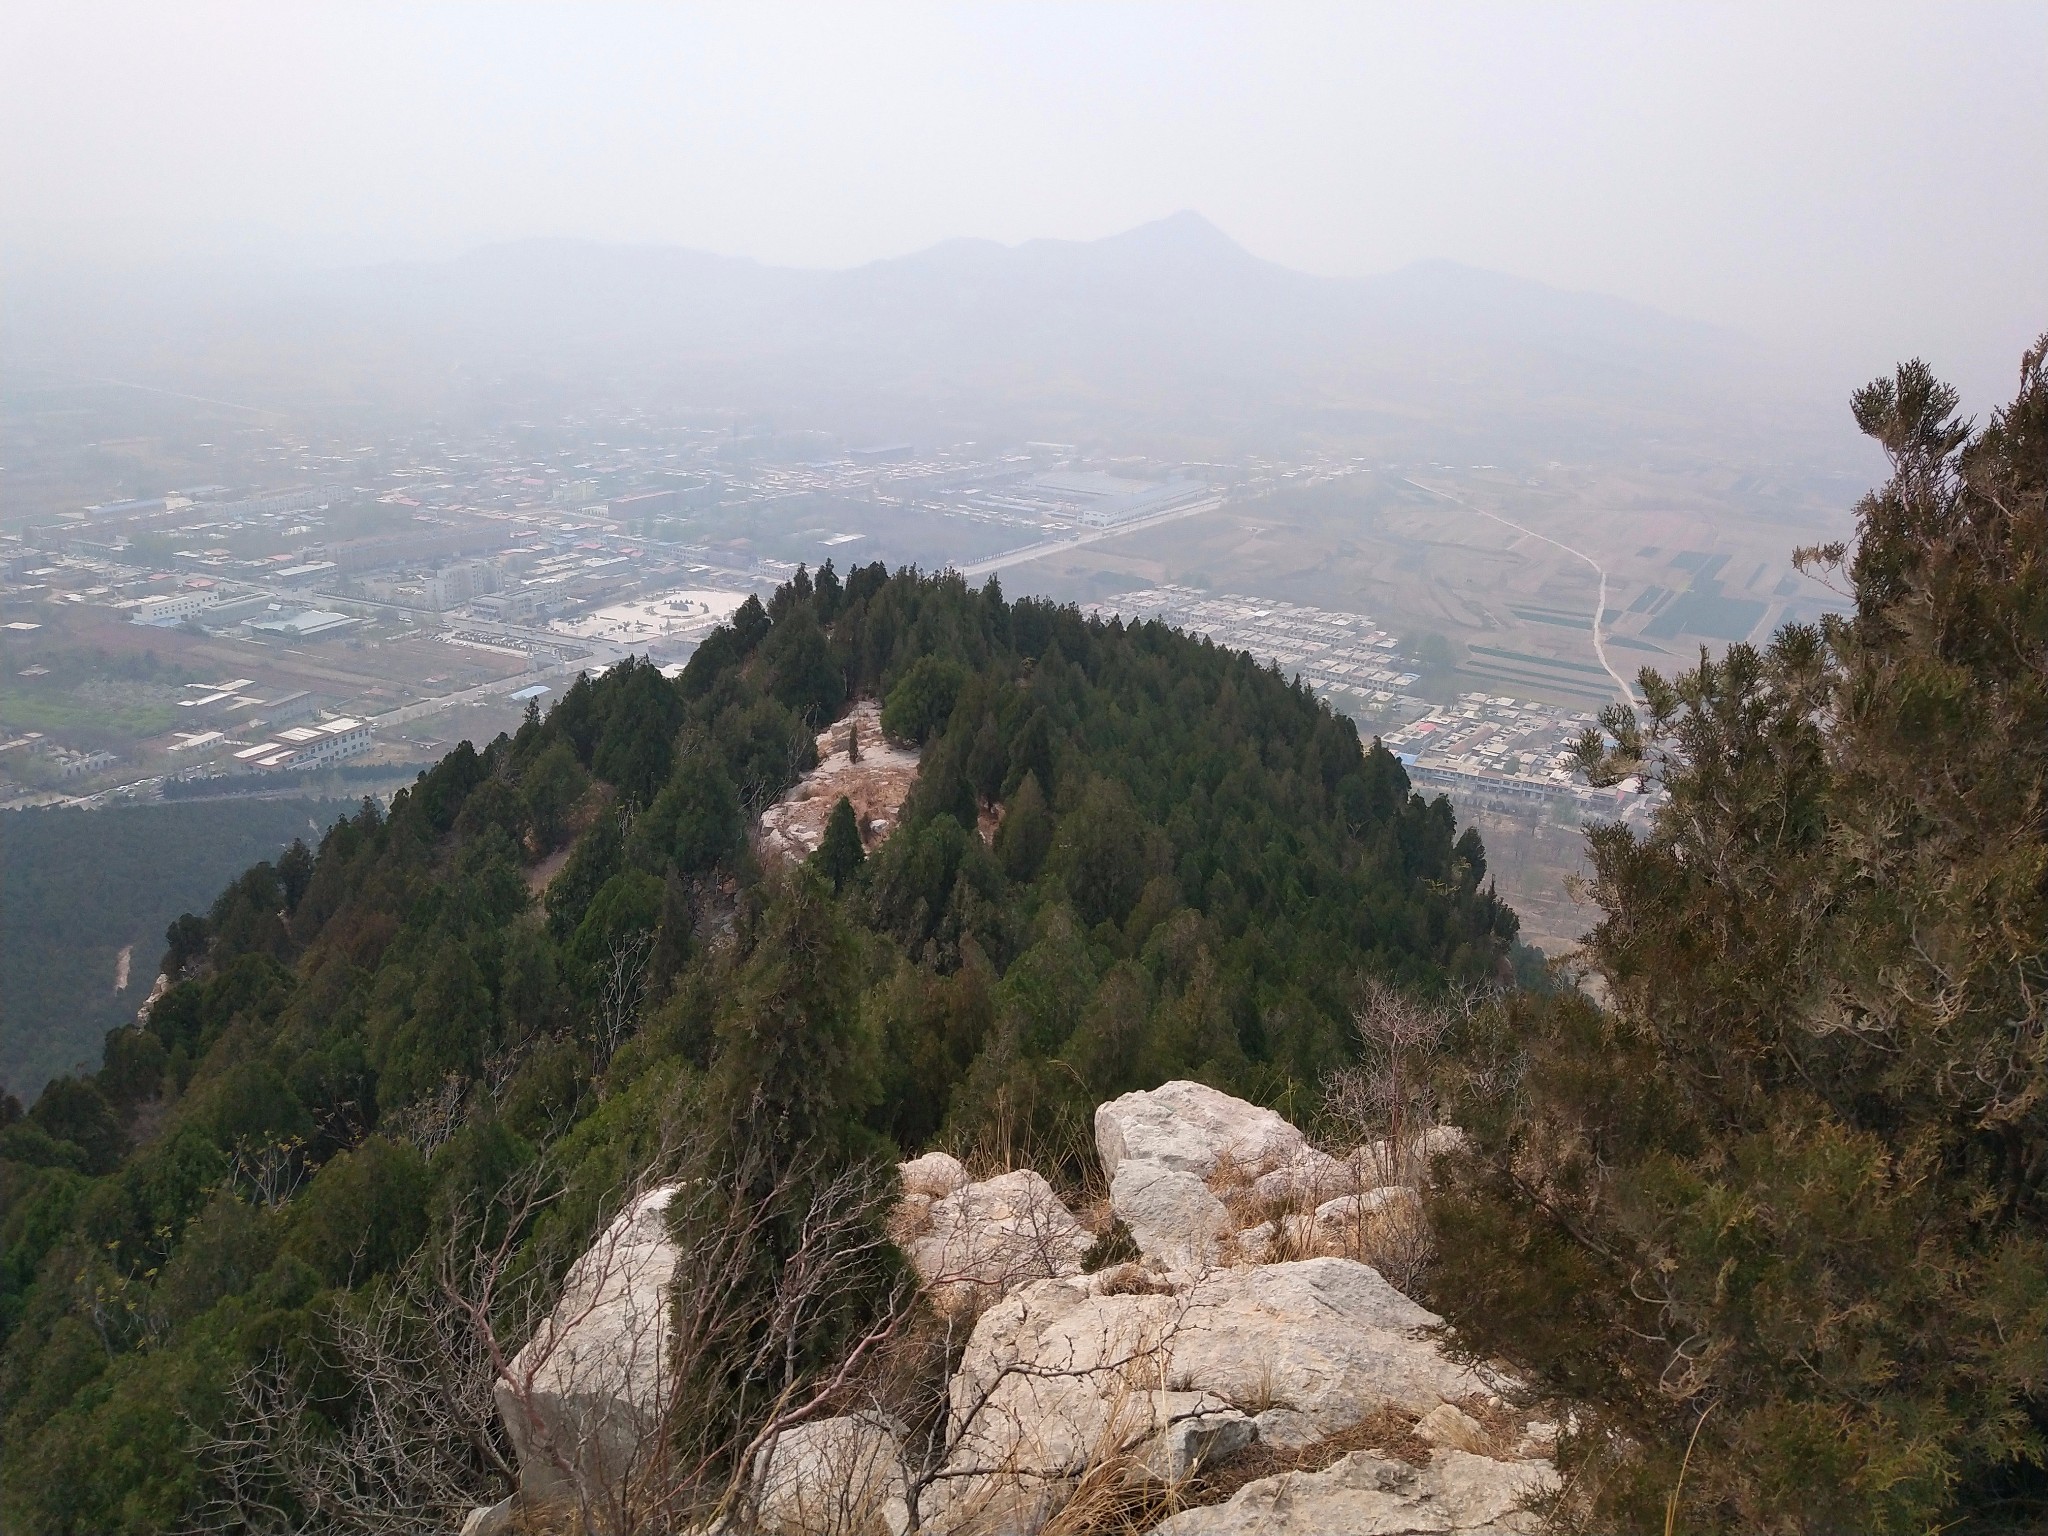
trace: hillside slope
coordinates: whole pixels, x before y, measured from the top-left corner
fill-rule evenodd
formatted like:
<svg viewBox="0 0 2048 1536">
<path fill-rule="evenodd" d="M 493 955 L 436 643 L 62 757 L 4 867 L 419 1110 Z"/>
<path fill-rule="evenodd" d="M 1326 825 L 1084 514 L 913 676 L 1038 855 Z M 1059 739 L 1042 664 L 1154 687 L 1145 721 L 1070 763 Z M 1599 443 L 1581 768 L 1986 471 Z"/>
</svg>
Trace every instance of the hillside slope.
<svg viewBox="0 0 2048 1536">
<path fill-rule="evenodd" d="M 999 1166 L 1024 1157 L 1071 1171 L 1090 1155 L 1092 1106 L 1129 1089 L 1185 1077 L 1297 1109 L 1324 1070 L 1352 1055 L 1351 988 L 1365 971 L 1426 991 L 1506 976 L 1516 919 L 1488 890 L 1480 840 L 1410 791 L 1399 763 L 1274 670 L 1162 628 L 1085 622 L 1077 611 L 878 567 L 796 580 L 707 639 L 678 681 L 628 662 L 479 752 L 464 744 L 393 803 L 334 824 L 310 864 L 257 865 L 173 936 L 178 982 L 89 1079 L 59 1079 L 0 1139 L 1 1517 L 11 1532 L 182 1527 L 219 1489 L 194 1447 L 223 1425 L 237 1372 L 267 1361 L 299 1376 L 323 1420 L 347 1433 L 367 1404 L 319 1364 L 325 1330 L 532 1168 L 549 1169 L 555 1194 L 506 1233 L 537 1266 L 597 1228 L 616 1189 L 658 1159 L 668 1128 L 683 1122 L 779 1190 L 809 1169 L 909 1153 L 940 1139 Z M 748 828 L 815 758 L 814 731 L 858 695 L 884 698 L 883 728 L 924 752 L 918 782 L 888 839 L 864 850 L 850 815 L 803 867 L 761 867 Z M 452 1450 L 455 1481 L 487 1492 L 492 1446 Z M 573 850 L 536 899 L 532 873 L 563 846 Z"/>
<path fill-rule="evenodd" d="M 107 1029 L 133 1022 L 135 1010 L 149 991 L 167 924 L 181 912 L 205 904 L 236 873 L 261 858 L 274 857 L 295 837 L 313 838 L 346 807 L 327 801 L 237 800 L 232 802 L 118 807 L 102 811 L 37 810 L 0 813 L 0 1087 L 31 1100 L 51 1077 L 97 1058 Z M 120 954 L 129 951 L 128 986 L 116 989 Z"/>
</svg>

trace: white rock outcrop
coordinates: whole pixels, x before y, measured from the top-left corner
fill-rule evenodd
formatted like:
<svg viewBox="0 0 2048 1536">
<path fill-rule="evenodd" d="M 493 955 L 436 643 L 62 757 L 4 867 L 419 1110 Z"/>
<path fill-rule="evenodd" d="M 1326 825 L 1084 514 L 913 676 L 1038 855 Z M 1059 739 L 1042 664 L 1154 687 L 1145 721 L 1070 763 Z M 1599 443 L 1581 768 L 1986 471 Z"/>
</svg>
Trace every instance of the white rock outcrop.
<svg viewBox="0 0 2048 1536">
<path fill-rule="evenodd" d="M 1312 1206 L 1356 1188 L 1359 1180 L 1351 1164 L 1312 1147 L 1305 1147 L 1293 1159 L 1257 1175 L 1251 1186 L 1253 1194 L 1262 1201 Z"/>
<path fill-rule="evenodd" d="M 933 1200 L 942 1199 L 972 1182 L 971 1176 L 965 1166 L 958 1159 L 943 1151 L 934 1151 L 898 1165 L 901 1188 L 906 1195 L 923 1196 Z"/>
<path fill-rule="evenodd" d="M 1396 1536 L 1517 1536 L 1543 1528 L 1529 1506 L 1558 1487 L 1555 1470 L 1546 1462 L 1502 1462 L 1456 1450 L 1438 1450 L 1427 1465 L 1419 1468 L 1371 1451 L 1353 1451 L 1322 1471 L 1284 1474 L 1248 1483 L 1225 1503 L 1183 1511 L 1158 1525 L 1153 1536 Z"/>
<path fill-rule="evenodd" d="M 560 1302 L 514 1358 L 494 1390 L 496 1405 L 519 1458 L 521 1493 L 537 1500 L 572 1500 L 580 1483 L 591 1490 L 623 1486 L 643 1463 L 666 1408 L 671 1321 L 667 1290 L 680 1257 L 667 1232 L 666 1211 L 676 1189 L 672 1184 L 645 1193 L 619 1215 L 570 1269 Z"/>
<path fill-rule="evenodd" d="M 1143 1260 L 1084 1274 L 1093 1238 L 1041 1174 L 1025 1168 L 976 1182 L 958 1159 L 937 1151 L 899 1165 L 902 1194 L 889 1229 L 955 1331 L 971 1322 L 931 1465 L 907 1455 L 901 1429 L 877 1412 L 820 1420 L 787 1431 L 750 1466 L 748 1523 L 768 1536 L 903 1536 L 915 1504 L 920 1528 L 947 1536 L 1034 1536 L 1081 1486 L 1099 1497 L 1102 1477 L 1177 1483 L 1257 1442 L 1314 1466 L 1336 1452 L 1317 1444 L 1390 1411 L 1413 1432 L 1399 1444 L 1423 1465 L 1356 1450 L 1323 1469 L 1250 1482 L 1226 1503 L 1188 1510 L 1158 1527 L 1159 1536 L 1345 1536 L 1351 1533 L 1507 1533 L 1534 1529 L 1526 1507 L 1555 1487 L 1556 1425 L 1502 1412 L 1517 1384 L 1451 1358 L 1437 1341 L 1441 1322 L 1357 1256 L 1392 1265 L 1421 1232 L 1418 1178 L 1455 1132 L 1426 1132 L 1389 1183 L 1383 1146 L 1332 1158 L 1276 1114 L 1194 1083 L 1176 1082 L 1099 1106 L 1095 1127 L 1112 1213 L 1128 1230 Z M 615 1493 L 651 1464 L 670 1402 L 671 1290 L 680 1257 L 666 1230 L 673 1185 L 640 1196 L 570 1269 L 561 1302 L 516 1356 L 495 1395 L 521 1465 L 515 1497 L 471 1515 L 474 1536 L 515 1523 L 519 1507 L 575 1504 L 579 1492 Z"/>
<path fill-rule="evenodd" d="M 1097 1151 L 1105 1173 L 1112 1178 L 1125 1160 L 1149 1161 L 1207 1178 L 1227 1159 L 1246 1168 L 1268 1169 L 1291 1164 L 1309 1149 L 1301 1131 L 1277 1114 L 1198 1083 L 1173 1080 L 1156 1089 L 1129 1093 L 1098 1107 L 1095 1117 Z"/>
<path fill-rule="evenodd" d="M 1218 1262 L 1221 1244 L 1234 1225 L 1224 1204 L 1197 1175 L 1149 1161 L 1126 1160 L 1117 1169 L 1110 1187 L 1111 1212 L 1124 1222 L 1141 1254 L 1169 1269 L 1195 1271 L 1212 1267 Z"/>
<path fill-rule="evenodd" d="M 1250 1416 L 1231 1408 L 1211 1409 L 1188 1416 L 1174 1418 L 1149 1438 L 1142 1456 L 1142 1465 L 1150 1476 L 1169 1483 L 1180 1483 L 1203 1468 L 1225 1460 L 1253 1444 L 1259 1438 L 1256 1423 Z"/>
<path fill-rule="evenodd" d="M 958 1447 L 949 1465 L 950 1497 L 982 1513 L 972 1529 L 1029 1530 L 1059 1480 L 1110 1454 L 1125 1454 L 1185 1422 L 1213 1432 L 1208 1456 L 1249 1439 L 1257 1423 L 1230 1429 L 1252 1407 L 1288 1410 L 1287 1442 L 1298 1446 L 1350 1427 L 1385 1407 L 1417 1415 L 1490 1389 L 1476 1372 L 1447 1358 L 1430 1335 L 1441 1320 L 1394 1290 L 1370 1267 L 1345 1259 L 1327 1258 L 1223 1270 L 1133 1288 L 1119 1273 L 1044 1280 L 1021 1287 L 981 1315 L 950 1386 L 950 1401 Z"/>
<path fill-rule="evenodd" d="M 944 1306 L 958 1305 L 1038 1279 L 1080 1274 L 1082 1260 L 1094 1241 L 1039 1173 L 1022 1168 L 984 1181 L 963 1184 L 931 1204 L 925 1231 L 909 1240 L 905 1251 L 917 1273 Z"/>
<path fill-rule="evenodd" d="M 876 1414 L 854 1414 L 814 1421 L 784 1432 L 757 1458 L 754 1486 L 755 1517 L 762 1536 L 900 1536 L 909 1522 L 898 1426 Z"/>
</svg>

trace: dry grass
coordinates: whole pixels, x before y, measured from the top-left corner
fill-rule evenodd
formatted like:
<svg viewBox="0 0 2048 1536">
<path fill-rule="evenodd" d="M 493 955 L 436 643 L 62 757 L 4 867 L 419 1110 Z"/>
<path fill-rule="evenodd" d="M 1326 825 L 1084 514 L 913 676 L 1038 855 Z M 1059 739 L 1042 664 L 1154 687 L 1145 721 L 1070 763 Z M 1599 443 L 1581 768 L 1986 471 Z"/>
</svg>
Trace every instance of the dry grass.
<svg viewBox="0 0 2048 1536">
<path fill-rule="evenodd" d="M 915 1240 L 926 1235 L 933 1226 L 932 1208 L 937 1202 L 927 1197 L 919 1197 L 906 1194 L 900 1197 L 891 1207 L 885 1221 L 885 1230 L 890 1240 L 900 1248 L 907 1248 Z"/>
<path fill-rule="evenodd" d="M 1419 1201 L 1394 1201 L 1342 1223 L 1316 1222 L 1315 1213 L 1320 1204 L 1345 1196 L 1358 1196 L 1398 1181 L 1381 1169 L 1369 1143 L 1343 1153 L 1328 1151 L 1338 1170 L 1314 1187 L 1297 1187 L 1284 1194 L 1261 1194 L 1255 1185 L 1270 1168 L 1263 1164 L 1241 1161 L 1225 1153 L 1207 1182 L 1229 1214 L 1234 1231 L 1226 1238 L 1224 1257 L 1229 1264 L 1250 1258 L 1238 1242 L 1240 1234 L 1271 1224 L 1272 1234 L 1257 1262 L 1276 1263 L 1321 1256 L 1346 1257 L 1371 1265 L 1398 1289 L 1412 1295 L 1422 1281 L 1433 1256 L 1433 1241 Z"/>
<path fill-rule="evenodd" d="M 1182 1492 L 1187 1485 L 1169 1485 L 1147 1476 L 1127 1457 L 1114 1457 L 1094 1462 L 1077 1481 L 1069 1496 L 1040 1529 L 1040 1536 L 1141 1536 L 1187 1505 Z"/>
<path fill-rule="evenodd" d="M 1486 1453 L 1501 1459 L 1514 1459 L 1532 1415 L 1507 1403 L 1474 1396 L 1460 1401 L 1455 1405 L 1481 1425 L 1489 1443 Z"/>
<path fill-rule="evenodd" d="M 1353 1426 L 1299 1449 L 1283 1450 L 1260 1443 L 1198 1474 L 1179 1490 L 1181 1508 L 1221 1504 L 1251 1482 L 1289 1472 L 1318 1473 L 1355 1450 L 1373 1450 L 1417 1466 L 1426 1465 L 1434 1448 L 1413 1433 L 1416 1416 L 1385 1406 Z"/>
<path fill-rule="evenodd" d="M 1108 1235 L 1113 1229 L 1117 1219 L 1106 1194 L 1071 1204 L 1077 1220 L 1084 1230 L 1099 1238 Z"/>
<path fill-rule="evenodd" d="M 1097 1293 L 1104 1296 L 1135 1295 L 1175 1295 L 1174 1287 L 1164 1279 L 1136 1262 L 1127 1262 L 1102 1272 Z"/>
<path fill-rule="evenodd" d="M 1378 1209 L 1318 1230 L 1315 1238 L 1320 1252 L 1358 1260 L 1377 1270 L 1388 1283 L 1409 1296 L 1418 1293 L 1434 1256 L 1434 1238 L 1420 1200 L 1392 1200 Z"/>
<path fill-rule="evenodd" d="M 1042 1116 L 1045 1106 L 1036 1102 L 1013 1102 L 1007 1088 L 994 1094 L 989 1111 L 971 1133 L 943 1138 L 935 1147 L 957 1157 L 977 1182 L 1022 1168 L 1031 1168 L 1045 1177 L 1069 1208 L 1077 1213 L 1097 1200 L 1107 1204 L 1108 1184 L 1095 1150 L 1092 1123 L 1063 1104 Z"/>
</svg>

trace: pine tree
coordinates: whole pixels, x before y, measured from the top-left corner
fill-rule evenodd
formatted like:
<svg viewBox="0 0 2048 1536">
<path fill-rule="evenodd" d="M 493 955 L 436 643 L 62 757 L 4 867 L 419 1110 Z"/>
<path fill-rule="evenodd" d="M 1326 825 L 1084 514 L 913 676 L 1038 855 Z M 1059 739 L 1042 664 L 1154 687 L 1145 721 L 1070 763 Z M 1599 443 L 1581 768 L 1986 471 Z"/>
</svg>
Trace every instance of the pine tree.
<svg viewBox="0 0 2048 1536">
<path fill-rule="evenodd" d="M 864 863 L 866 856 L 855 812 L 849 799 L 842 795 L 831 812 L 821 844 L 811 858 L 822 877 L 830 882 L 835 892 L 843 889 Z"/>
<path fill-rule="evenodd" d="M 1921 1531 L 1976 1515 L 2016 1529 L 2048 1508 L 2048 649 L 2048 336 L 2024 361 L 2019 396 L 1979 434 L 1955 420 L 1956 395 L 1916 361 L 1855 395 L 1855 419 L 1889 454 L 1892 478 L 1858 507 L 1859 543 L 1801 552 L 1802 565 L 1846 574 L 1855 609 L 1818 627 L 1789 625 L 1763 650 L 1739 644 L 1670 681 L 1645 671 L 1646 718 L 1616 708 L 1580 751 L 1597 782 L 1650 772 L 1670 794 L 1647 836 L 1611 823 L 1589 837 L 1602 918 L 1587 945 L 1611 1006 L 1570 998 L 1519 1005 L 1470 1042 L 1473 1061 L 1520 1049 L 1514 1094 L 1469 1096 L 1464 1115 L 1479 1149 L 1434 1201 L 1443 1252 L 1436 1297 L 1477 1347 L 1503 1350 L 1603 1404 L 1623 1433 L 1581 1453 L 1620 1458 L 1585 1484 L 1603 1489 L 1596 1527 L 1656 1522 L 1696 1431 L 1682 1508 L 1685 1529 Z"/>
</svg>

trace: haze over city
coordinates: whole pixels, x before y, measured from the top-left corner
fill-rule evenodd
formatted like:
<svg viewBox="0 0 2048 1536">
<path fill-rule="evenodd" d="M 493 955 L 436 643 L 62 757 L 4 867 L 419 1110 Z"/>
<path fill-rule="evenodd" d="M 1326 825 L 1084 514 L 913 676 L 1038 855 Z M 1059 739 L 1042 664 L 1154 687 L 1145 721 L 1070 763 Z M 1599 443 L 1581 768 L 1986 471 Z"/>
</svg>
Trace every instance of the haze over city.
<svg viewBox="0 0 2048 1536">
<path fill-rule="evenodd" d="M 825 560 L 957 567 L 1108 612 L 1142 610 L 1259 640 L 1202 593 L 1344 616 L 1391 649 L 1379 664 L 1331 651 L 1311 681 L 1368 729 L 1400 733 L 1462 692 L 1578 714 L 1629 691 L 1635 667 L 1823 613 L 1837 596 L 1790 571 L 1791 543 L 1837 536 L 1878 459 L 1847 418 L 1847 390 L 1902 355 L 1927 356 L 1974 401 L 1999 398 L 2030 320 L 2048 306 L 2047 16 L 2037 7 L 1142 7 L 225 6 L 28 8 L 0 65 L 0 322 L 9 356 L 1 498 L 25 664 L 8 669 L 16 803 L 230 790 L 340 755 L 394 775 L 637 645 L 674 664 L 733 602 Z M 199 647 L 159 682 L 102 679 L 70 630 L 142 618 L 148 655 Z M 1570 928 L 1554 857 L 1530 847 L 1522 899 L 1531 930 Z M 1281 637 L 1254 648 L 1294 667 L 1319 654 Z M 58 708 L 84 684 L 120 707 Z M 276 735 L 336 725 L 318 751 Z M 1503 823 L 1501 878 L 1525 873 Z"/>
<path fill-rule="evenodd" d="M 0 29 L 0 1532 L 279 1536 L 1284 1536 L 1345 1531 L 1985 1532 L 2048 1529 L 2048 259 L 2048 4 L 291 3 L 16 0 Z"/>
<path fill-rule="evenodd" d="M 127 269 L 192 259 L 326 266 L 454 256 L 483 244 L 545 236 L 678 246 L 805 268 L 844 268 L 951 240 L 1091 239 L 1194 208 L 1257 256 L 1312 273 L 1359 277 L 1435 257 L 1622 298 L 1769 338 L 1836 377 L 1866 377 L 1896 355 L 1925 354 L 1981 400 L 2006 387 L 2012 344 L 2044 300 L 2038 250 L 2048 233 L 2048 112 L 2040 86 L 2048 17 L 2020 5 L 1249 7 L 1167 5 L 927 7 L 28 6 L 15 11 L 0 76 L 0 232 L 10 264 L 76 259 Z"/>
</svg>

